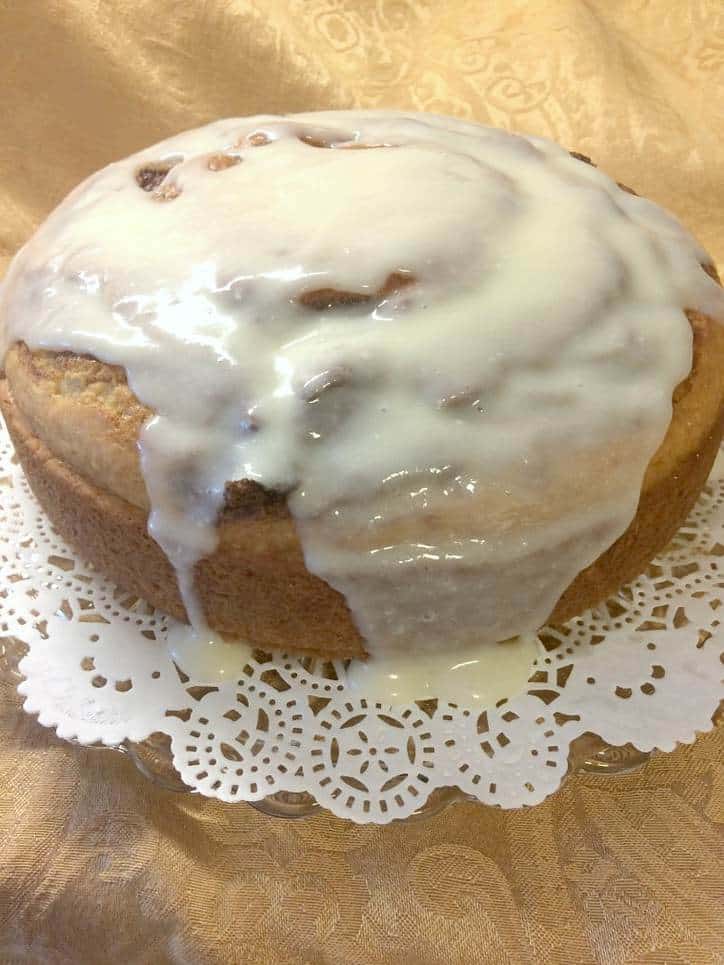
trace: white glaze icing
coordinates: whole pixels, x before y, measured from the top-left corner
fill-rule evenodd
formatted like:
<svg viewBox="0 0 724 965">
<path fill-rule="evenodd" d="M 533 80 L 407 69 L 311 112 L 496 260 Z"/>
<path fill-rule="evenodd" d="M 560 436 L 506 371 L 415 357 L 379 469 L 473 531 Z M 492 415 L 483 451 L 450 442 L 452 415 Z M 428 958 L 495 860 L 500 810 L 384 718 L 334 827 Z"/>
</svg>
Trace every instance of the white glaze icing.
<svg viewBox="0 0 724 965">
<path fill-rule="evenodd" d="M 508 638 L 540 627 L 566 585 L 624 531 L 635 512 L 643 474 L 670 421 L 672 390 L 691 368 L 691 332 L 683 308 L 724 315 L 722 292 L 699 266 L 710 259 L 674 218 L 655 205 L 621 190 L 608 176 L 549 142 L 437 116 L 378 112 L 334 112 L 304 115 L 229 119 L 175 137 L 97 172 L 67 198 L 15 259 L 0 299 L 4 346 L 22 339 L 32 348 L 68 349 L 122 365 L 137 396 L 157 413 L 141 434 L 142 467 L 151 503 L 149 529 L 175 566 L 189 615 L 202 640 L 205 630 L 193 587 L 193 564 L 216 546 L 215 522 L 227 480 L 248 478 L 288 493 L 309 569 L 343 592 L 371 653 L 418 652 Z M 299 299 L 320 288 L 368 294 L 369 301 L 327 310 L 306 308 Z M 164 160 L 175 163 L 155 193 L 142 190 L 135 179 L 140 168 Z M 413 282 L 378 296 L 392 272 Z"/>
<path fill-rule="evenodd" d="M 535 633 L 527 633 L 510 640 L 476 647 L 448 645 L 434 651 L 430 650 L 411 658 L 409 654 L 391 650 L 369 661 L 351 661 L 347 671 L 346 686 L 352 691 L 357 691 L 367 699 L 395 705 L 426 699 L 446 700 L 472 706 L 491 707 L 503 698 L 511 698 L 524 691 L 534 670 L 534 662 L 543 649 Z"/>
<path fill-rule="evenodd" d="M 220 681 L 241 679 L 245 668 L 253 654 L 253 649 L 244 641 L 239 640 L 229 641 L 203 627 L 194 628 L 175 620 L 169 620 L 166 643 L 167 651 L 176 664 L 189 676 L 200 683 L 216 684 Z"/>
<path fill-rule="evenodd" d="M 543 649 L 535 633 L 527 633 L 511 640 L 475 647 L 446 644 L 443 648 L 413 654 L 392 650 L 367 661 L 351 660 L 346 671 L 345 684 L 352 691 L 357 691 L 368 699 L 394 705 L 432 698 L 490 707 L 503 698 L 510 698 L 524 691 L 534 669 L 534 662 Z M 244 678 L 246 666 L 252 662 L 253 648 L 243 641 L 228 641 L 215 634 L 192 630 L 186 625 L 171 619 L 168 630 L 167 649 L 177 666 L 198 683 L 213 685 Z"/>
</svg>

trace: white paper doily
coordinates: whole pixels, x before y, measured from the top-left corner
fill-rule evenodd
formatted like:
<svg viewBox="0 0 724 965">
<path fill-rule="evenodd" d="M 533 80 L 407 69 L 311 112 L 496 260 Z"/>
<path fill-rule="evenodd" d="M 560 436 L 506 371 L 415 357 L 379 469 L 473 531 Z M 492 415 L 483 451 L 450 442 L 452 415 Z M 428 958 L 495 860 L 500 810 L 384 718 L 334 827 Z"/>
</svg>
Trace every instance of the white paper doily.
<svg viewBox="0 0 724 965">
<path fill-rule="evenodd" d="M 19 638 L 30 647 L 20 664 L 25 710 L 64 739 L 115 746 L 160 732 L 170 736 L 173 765 L 188 787 L 225 801 L 259 801 L 278 792 L 307 792 L 332 813 L 360 822 L 382 823 L 414 813 L 437 788 L 454 787 L 483 802 L 508 808 L 535 804 L 554 791 L 566 774 L 571 741 L 590 731 L 612 745 L 633 744 L 641 750 L 669 750 L 712 728 L 712 717 L 724 695 L 720 622 L 724 600 L 724 463 L 721 458 L 691 517 L 667 552 L 641 577 L 604 606 L 573 621 L 563 629 L 541 631 L 542 649 L 527 693 L 490 707 L 464 707 L 437 700 L 389 708 L 345 689 L 345 666 L 259 653 L 237 681 L 210 688 L 180 674 L 165 650 L 166 618 L 118 589 L 75 557 L 49 526 L 15 460 L 4 426 L 0 425 L 0 629 L 3 636 Z"/>
</svg>

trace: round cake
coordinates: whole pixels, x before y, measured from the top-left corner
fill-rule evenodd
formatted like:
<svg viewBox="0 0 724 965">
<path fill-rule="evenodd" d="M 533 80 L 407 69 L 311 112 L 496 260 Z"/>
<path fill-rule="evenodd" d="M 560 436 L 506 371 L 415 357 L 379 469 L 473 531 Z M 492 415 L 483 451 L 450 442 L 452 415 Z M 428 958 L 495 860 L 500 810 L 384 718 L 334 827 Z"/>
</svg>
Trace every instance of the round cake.
<svg viewBox="0 0 724 965">
<path fill-rule="evenodd" d="M 175 137 L 95 174 L 68 197 L 17 257 L 0 294 L 5 377 L 0 386 L 0 406 L 29 483 L 56 529 L 80 554 L 124 588 L 176 617 L 259 647 L 305 650 L 333 658 L 483 645 L 568 619 L 602 601 L 643 570 L 679 528 L 704 484 L 724 432 L 724 302 L 710 258 L 672 217 L 553 143 L 437 116 L 381 112 L 334 113 L 230 119 Z"/>
</svg>

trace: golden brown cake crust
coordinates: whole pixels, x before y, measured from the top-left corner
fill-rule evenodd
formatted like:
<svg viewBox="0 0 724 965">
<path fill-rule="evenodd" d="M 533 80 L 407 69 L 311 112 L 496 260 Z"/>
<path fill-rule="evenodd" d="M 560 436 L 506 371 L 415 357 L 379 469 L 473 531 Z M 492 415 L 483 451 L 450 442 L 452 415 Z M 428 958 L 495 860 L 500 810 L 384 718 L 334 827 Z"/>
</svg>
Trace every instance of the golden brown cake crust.
<svg viewBox="0 0 724 965">
<path fill-rule="evenodd" d="M 363 655 L 362 641 L 354 628 L 343 597 L 323 581 L 307 571 L 291 517 L 285 512 L 265 512 L 241 497 L 241 509 L 228 510 L 219 527 L 219 546 L 214 554 L 196 565 L 197 588 L 208 619 L 214 628 L 266 648 L 287 648 L 294 642 L 298 648 L 335 656 Z M 81 555 L 125 589 L 143 597 L 161 609 L 183 619 L 185 615 L 174 572 L 158 544 L 146 533 L 147 511 L 89 481 L 53 452 L 35 433 L 11 395 L 7 379 L 0 382 L 0 405 L 18 456 L 33 491 L 56 529 Z"/>
<path fill-rule="evenodd" d="M 0 384 L 0 404 L 23 468 L 35 493 L 57 530 L 86 558 L 128 590 L 146 598 L 161 609 L 183 619 L 184 611 L 171 565 L 146 531 L 147 501 L 137 455 L 137 435 L 150 413 L 133 395 L 120 368 L 66 353 L 30 352 L 23 344 L 11 347 L 6 360 L 6 380 Z M 196 582 L 209 623 L 219 631 L 245 639 L 262 648 L 296 647 L 335 657 L 364 656 L 363 644 L 342 596 L 306 569 L 301 546 L 283 494 L 271 493 L 256 484 L 244 481 L 227 485 L 226 502 L 219 525 L 219 546 L 213 555 L 197 564 Z M 694 339 L 692 372 L 675 392 L 672 421 L 665 439 L 647 469 L 637 515 L 622 537 L 574 580 L 560 599 L 550 618 L 561 623 L 603 599 L 640 572 L 678 529 L 706 480 L 724 430 L 724 328 L 701 314 L 689 312 Z"/>
<path fill-rule="evenodd" d="M 31 351 L 20 342 L 10 347 L 5 360 L 5 372 L 15 398 L 22 400 L 21 408 L 33 431 L 62 459 L 89 481 L 147 511 L 149 502 L 139 460 L 138 440 L 141 429 L 152 415 L 151 410 L 139 401 L 129 387 L 124 368 L 68 352 Z M 286 512 L 284 495 L 268 490 L 248 479 L 228 483 L 224 508 L 226 513 Z"/>
</svg>

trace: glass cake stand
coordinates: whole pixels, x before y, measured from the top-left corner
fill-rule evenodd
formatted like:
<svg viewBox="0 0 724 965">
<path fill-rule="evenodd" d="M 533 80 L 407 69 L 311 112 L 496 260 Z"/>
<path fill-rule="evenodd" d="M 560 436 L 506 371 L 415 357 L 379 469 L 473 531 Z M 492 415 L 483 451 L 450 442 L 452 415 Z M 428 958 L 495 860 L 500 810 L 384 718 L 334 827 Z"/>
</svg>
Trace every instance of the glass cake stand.
<svg viewBox="0 0 724 965">
<path fill-rule="evenodd" d="M 641 768 L 656 752 L 640 751 L 630 743 L 620 746 L 609 745 L 595 734 L 585 733 L 571 742 L 566 779 L 577 773 L 590 773 L 609 776 L 626 774 Z M 158 732 L 139 742 L 126 741 L 115 747 L 98 744 L 89 746 L 98 751 L 125 754 L 143 777 L 159 788 L 179 793 L 198 793 L 184 783 L 173 764 L 169 736 Z M 260 812 L 274 818 L 293 819 L 308 817 L 324 810 L 310 793 L 278 792 L 257 801 L 246 802 Z M 455 803 L 472 802 L 486 806 L 458 788 L 449 787 L 436 789 L 418 810 L 404 820 L 417 820 L 429 818 Z M 0 677 L 15 688 L 23 678 L 17 667 L 28 647 L 15 637 L 0 638 Z"/>
</svg>

